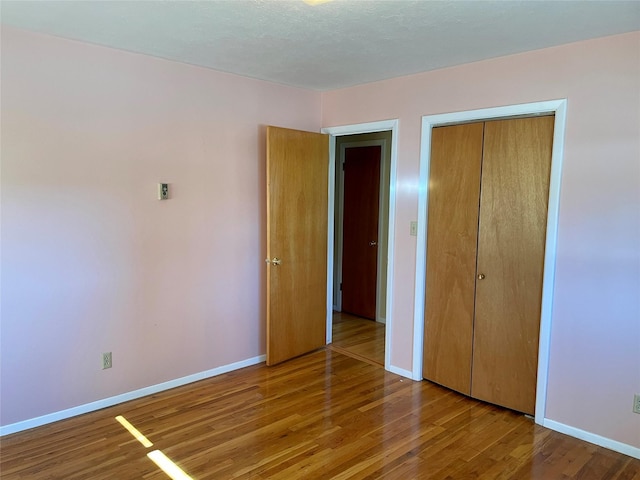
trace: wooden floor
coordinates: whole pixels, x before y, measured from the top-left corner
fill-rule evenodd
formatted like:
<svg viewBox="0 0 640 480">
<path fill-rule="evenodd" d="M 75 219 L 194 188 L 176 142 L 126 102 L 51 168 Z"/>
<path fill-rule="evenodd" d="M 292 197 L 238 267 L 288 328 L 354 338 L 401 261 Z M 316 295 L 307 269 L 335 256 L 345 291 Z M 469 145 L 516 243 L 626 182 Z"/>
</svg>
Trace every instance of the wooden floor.
<svg viewBox="0 0 640 480">
<path fill-rule="evenodd" d="M 465 397 L 428 382 L 415 382 L 387 372 L 383 369 L 327 349 L 272 367 L 254 366 L 85 415 L 1 438 L 1 479 L 169 479 L 145 454 L 159 449 L 194 480 L 217 479 L 448 479 L 579 479 L 640 480 L 640 461 L 537 426 L 524 416 Z M 114 419 L 121 414 L 154 444 L 146 448 Z"/>
<path fill-rule="evenodd" d="M 329 348 L 333 350 L 353 357 L 369 363 L 384 366 L 385 356 L 385 325 L 368 319 L 364 319 L 347 313 L 334 312 L 333 317 L 333 338 L 332 343 Z"/>
</svg>

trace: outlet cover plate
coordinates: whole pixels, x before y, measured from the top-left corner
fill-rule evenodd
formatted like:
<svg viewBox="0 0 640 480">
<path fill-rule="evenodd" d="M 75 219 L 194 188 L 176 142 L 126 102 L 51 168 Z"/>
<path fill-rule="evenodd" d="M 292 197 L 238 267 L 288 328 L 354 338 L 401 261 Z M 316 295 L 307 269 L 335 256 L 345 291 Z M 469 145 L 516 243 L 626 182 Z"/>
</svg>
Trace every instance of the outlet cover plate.
<svg viewBox="0 0 640 480">
<path fill-rule="evenodd" d="M 112 352 L 105 352 L 107 353 L 103 353 L 102 358 L 103 369 L 113 368 L 112 367 Z"/>
<path fill-rule="evenodd" d="M 635 394 L 634 397 L 633 413 L 640 414 L 640 394 Z"/>
</svg>

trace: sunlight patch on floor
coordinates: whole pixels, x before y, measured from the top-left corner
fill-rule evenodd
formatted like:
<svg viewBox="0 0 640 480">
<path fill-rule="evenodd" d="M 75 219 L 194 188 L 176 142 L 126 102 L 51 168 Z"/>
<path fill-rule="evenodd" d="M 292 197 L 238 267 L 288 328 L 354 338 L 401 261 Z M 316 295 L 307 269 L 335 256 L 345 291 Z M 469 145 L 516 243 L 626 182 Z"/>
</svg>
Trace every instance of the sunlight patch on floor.
<svg viewBox="0 0 640 480">
<path fill-rule="evenodd" d="M 163 453 L 159 450 L 155 450 L 147 453 L 147 456 L 173 480 L 195 480 L 188 475 L 170 459 Z M 114 418 L 127 430 L 146 448 L 153 446 L 153 443 L 150 441 L 129 422 L 122 416 L 118 416 Z"/>
<path fill-rule="evenodd" d="M 173 480 L 194 480 L 189 476 L 172 461 L 167 457 L 162 452 L 158 450 L 154 450 L 146 455 L 157 465 Z"/>
<path fill-rule="evenodd" d="M 131 424 L 122 416 L 116 416 L 116 420 L 136 438 L 144 447 L 148 448 L 154 445 L 151 442 Z"/>
</svg>

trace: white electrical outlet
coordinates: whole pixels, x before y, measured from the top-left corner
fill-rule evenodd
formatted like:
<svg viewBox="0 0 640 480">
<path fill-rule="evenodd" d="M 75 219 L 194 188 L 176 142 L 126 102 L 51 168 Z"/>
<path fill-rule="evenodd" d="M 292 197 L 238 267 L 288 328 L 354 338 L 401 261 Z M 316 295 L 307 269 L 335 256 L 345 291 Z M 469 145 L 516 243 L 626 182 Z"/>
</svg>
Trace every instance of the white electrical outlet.
<svg viewBox="0 0 640 480">
<path fill-rule="evenodd" d="M 101 368 L 105 369 L 112 368 L 112 352 L 105 352 L 107 353 L 103 353 L 102 358 L 103 367 Z"/>
<path fill-rule="evenodd" d="M 640 414 L 640 394 L 635 394 L 634 397 L 633 413 Z"/>
<path fill-rule="evenodd" d="M 410 222 L 410 235 L 413 236 L 417 236 L 417 221 L 414 221 Z"/>
</svg>

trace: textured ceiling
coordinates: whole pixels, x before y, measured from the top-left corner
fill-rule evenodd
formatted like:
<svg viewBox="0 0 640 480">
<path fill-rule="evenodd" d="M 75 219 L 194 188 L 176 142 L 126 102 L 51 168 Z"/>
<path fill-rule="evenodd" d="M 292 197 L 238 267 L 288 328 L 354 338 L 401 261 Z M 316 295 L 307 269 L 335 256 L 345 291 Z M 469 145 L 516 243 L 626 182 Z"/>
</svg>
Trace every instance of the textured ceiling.
<svg viewBox="0 0 640 480">
<path fill-rule="evenodd" d="M 311 6 L 299 0 L 132 1 L 3 1 L 0 5 L 1 23 L 25 29 L 141 53 L 284 84 L 318 90 L 328 90 L 602 36 L 640 30 L 640 1 L 487 1 L 340 0 Z"/>
</svg>

